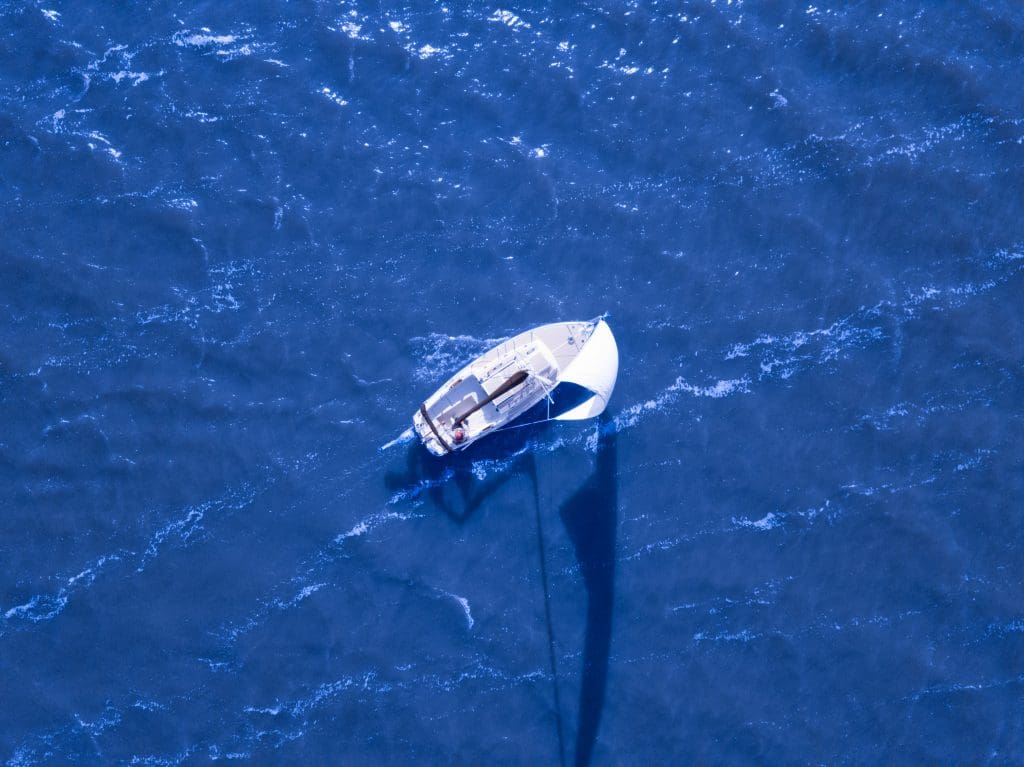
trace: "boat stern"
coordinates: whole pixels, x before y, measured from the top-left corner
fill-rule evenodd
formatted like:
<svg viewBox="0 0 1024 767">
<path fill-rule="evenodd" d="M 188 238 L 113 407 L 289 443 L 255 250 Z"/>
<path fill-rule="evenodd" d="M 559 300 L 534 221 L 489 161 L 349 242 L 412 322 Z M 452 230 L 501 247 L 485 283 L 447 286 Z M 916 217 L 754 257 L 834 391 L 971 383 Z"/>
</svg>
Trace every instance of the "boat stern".
<svg viewBox="0 0 1024 767">
<path fill-rule="evenodd" d="M 413 427 L 420 440 L 430 453 L 436 456 L 443 456 L 452 452 L 456 448 L 452 443 L 452 437 L 442 425 L 434 422 L 429 416 L 425 405 L 413 414 Z"/>
</svg>

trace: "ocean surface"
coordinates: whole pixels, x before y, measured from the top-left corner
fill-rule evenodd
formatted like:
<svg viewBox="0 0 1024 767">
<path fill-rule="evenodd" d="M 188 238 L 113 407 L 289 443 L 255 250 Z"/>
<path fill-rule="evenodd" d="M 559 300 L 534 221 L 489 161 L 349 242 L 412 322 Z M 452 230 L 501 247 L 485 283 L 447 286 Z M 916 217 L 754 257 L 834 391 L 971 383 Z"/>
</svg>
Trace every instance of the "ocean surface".
<svg viewBox="0 0 1024 767">
<path fill-rule="evenodd" d="M 1022 765 L 1024 747 L 1024 6 L 1015 1 L 785 3 L 719 0 L 498 5 L 293 1 L 104 3 L 7 0 L 0 5 L 0 757 L 7 767 L 60 764 Z M 464 363 L 504 338 L 538 324 L 606 315 L 622 355 L 617 388 L 601 419 L 506 431 L 446 460 L 398 437 L 423 399 Z"/>
</svg>

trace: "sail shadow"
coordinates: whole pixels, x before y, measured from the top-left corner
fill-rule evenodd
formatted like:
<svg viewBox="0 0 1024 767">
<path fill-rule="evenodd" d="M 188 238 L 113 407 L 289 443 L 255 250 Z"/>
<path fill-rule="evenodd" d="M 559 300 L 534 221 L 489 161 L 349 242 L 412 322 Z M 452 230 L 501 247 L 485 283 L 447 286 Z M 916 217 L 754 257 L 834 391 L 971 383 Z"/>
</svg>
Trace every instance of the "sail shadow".
<svg viewBox="0 0 1024 767">
<path fill-rule="evenodd" d="M 575 755 L 575 767 L 586 767 L 590 763 L 604 705 L 613 618 L 616 532 L 618 509 L 617 434 L 607 416 L 602 416 L 594 470 L 585 484 L 560 507 L 560 515 L 574 547 L 587 595 L 587 612 Z"/>
</svg>

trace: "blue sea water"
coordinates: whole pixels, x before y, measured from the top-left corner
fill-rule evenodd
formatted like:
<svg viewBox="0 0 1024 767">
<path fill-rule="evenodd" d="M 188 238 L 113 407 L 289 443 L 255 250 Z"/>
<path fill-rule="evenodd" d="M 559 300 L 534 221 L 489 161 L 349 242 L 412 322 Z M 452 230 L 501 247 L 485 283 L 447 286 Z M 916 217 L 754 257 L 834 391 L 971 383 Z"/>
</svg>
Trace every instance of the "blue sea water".
<svg viewBox="0 0 1024 767">
<path fill-rule="evenodd" d="M 0 3 L 0 759 L 5 764 L 572 764 L 577 765 L 1024 764 L 1024 308 L 1024 10 L 1017 1 L 761 3 L 739 0 L 481 5 L 301 1 L 95 3 L 44 0 Z M 623 360 L 611 406 L 601 420 L 509 431 L 442 461 L 412 442 L 377 450 L 408 427 L 412 412 L 452 371 L 502 338 L 543 323 L 608 314 Z"/>
</svg>

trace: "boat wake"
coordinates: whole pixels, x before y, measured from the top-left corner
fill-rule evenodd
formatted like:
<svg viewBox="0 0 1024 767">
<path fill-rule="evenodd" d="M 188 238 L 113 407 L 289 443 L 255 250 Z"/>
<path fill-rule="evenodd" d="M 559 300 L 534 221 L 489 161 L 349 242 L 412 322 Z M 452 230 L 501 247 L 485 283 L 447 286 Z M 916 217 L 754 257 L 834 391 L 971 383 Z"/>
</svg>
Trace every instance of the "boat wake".
<svg viewBox="0 0 1024 767">
<path fill-rule="evenodd" d="M 414 438 L 415 434 L 413 428 L 411 427 L 405 430 L 397 437 L 381 446 L 377 449 L 380 453 L 394 446 L 408 443 Z"/>
</svg>

